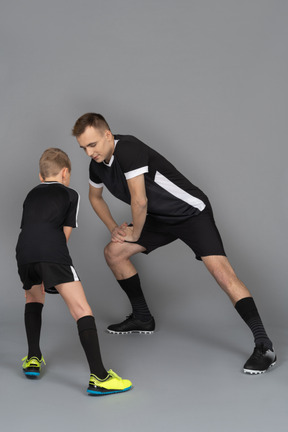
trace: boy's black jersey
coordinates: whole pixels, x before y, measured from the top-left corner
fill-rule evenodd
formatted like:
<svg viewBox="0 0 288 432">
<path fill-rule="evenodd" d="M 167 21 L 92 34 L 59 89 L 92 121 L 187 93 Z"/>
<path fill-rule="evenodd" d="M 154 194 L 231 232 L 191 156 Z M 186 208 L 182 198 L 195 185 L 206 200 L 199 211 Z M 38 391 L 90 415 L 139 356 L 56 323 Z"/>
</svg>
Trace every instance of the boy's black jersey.
<svg viewBox="0 0 288 432">
<path fill-rule="evenodd" d="M 21 225 L 21 231 L 16 248 L 16 257 L 18 265 L 27 264 L 35 262 L 50 262 L 62 264 L 72 265 L 72 261 L 67 247 L 65 235 L 63 231 L 63 226 L 78 227 L 77 220 L 80 197 L 76 191 L 57 182 L 43 182 L 28 193 L 23 205 L 23 211 Z"/>
<path fill-rule="evenodd" d="M 148 202 L 148 214 L 163 222 L 169 223 L 175 223 L 200 213 L 205 208 L 209 201 L 205 194 L 177 170 L 173 165 L 157 152 L 133 136 L 114 135 L 115 143 L 115 149 L 108 165 L 104 162 L 100 163 L 91 160 L 89 171 L 90 180 L 89 181 L 91 185 L 97 188 L 101 188 L 104 184 L 114 196 L 127 203 L 130 204 L 131 198 L 127 183 L 127 180 L 144 173 L 146 190 Z"/>
</svg>

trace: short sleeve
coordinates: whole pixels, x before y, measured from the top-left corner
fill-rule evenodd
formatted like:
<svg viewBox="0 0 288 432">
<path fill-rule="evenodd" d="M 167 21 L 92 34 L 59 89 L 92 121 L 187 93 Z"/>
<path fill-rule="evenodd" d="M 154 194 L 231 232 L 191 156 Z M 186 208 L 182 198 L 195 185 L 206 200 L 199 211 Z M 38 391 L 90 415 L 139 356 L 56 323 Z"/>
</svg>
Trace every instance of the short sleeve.
<svg viewBox="0 0 288 432">
<path fill-rule="evenodd" d="M 66 215 L 65 220 L 63 226 L 68 226 L 73 228 L 78 227 L 78 216 L 80 200 L 80 196 L 76 191 L 72 189 L 67 189 L 69 190 L 70 200 L 70 205 Z"/>
<path fill-rule="evenodd" d="M 117 155 L 117 159 L 119 163 L 121 168 L 124 173 L 126 180 L 136 177 L 139 175 L 147 173 L 149 170 L 149 158 L 148 147 L 143 143 L 135 138 L 136 139 L 124 141 L 120 140 L 116 148 Z"/>
<path fill-rule="evenodd" d="M 102 181 L 99 177 L 95 172 L 94 167 L 94 162 L 91 160 L 89 167 L 89 184 L 94 187 L 97 188 L 102 188 L 104 185 Z"/>
</svg>

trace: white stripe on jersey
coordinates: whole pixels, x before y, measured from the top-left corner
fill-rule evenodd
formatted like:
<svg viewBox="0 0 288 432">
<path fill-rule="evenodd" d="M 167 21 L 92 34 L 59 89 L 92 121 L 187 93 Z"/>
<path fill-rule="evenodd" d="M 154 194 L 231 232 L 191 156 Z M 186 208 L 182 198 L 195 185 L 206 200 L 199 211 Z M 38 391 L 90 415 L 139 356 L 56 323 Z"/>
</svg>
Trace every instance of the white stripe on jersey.
<svg viewBox="0 0 288 432">
<path fill-rule="evenodd" d="M 78 227 L 78 217 L 80 202 L 80 196 L 78 192 L 77 191 L 78 196 L 78 200 L 76 214 L 75 220 L 76 218 L 75 223 L 76 221 L 76 227 Z"/>
<path fill-rule="evenodd" d="M 157 171 L 156 172 L 154 180 L 160 187 L 161 187 L 179 199 L 200 210 L 201 212 L 206 206 L 203 201 L 191 195 L 183 190 Z"/>
<path fill-rule="evenodd" d="M 79 278 L 73 266 L 70 266 L 70 268 L 72 272 L 74 279 L 74 281 L 79 281 Z"/>
<path fill-rule="evenodd" d="M 139 168 L 126 173 L 124 173 L 126 180 L 128 180 L 132 178 L 136 177 L 140 175 L 148 172 L 149 171 L 148 166 L 144 166 L 144 167 Z"/>
<path fill-rule="evenodd" d="M 104 187 L 104 184 L 102 183 L 98 183 L 100 184 L 95 183 L 91 180 L 89 180 L 89 184 L 94 187 L 96 188 L 100 188 Z"/>
</svg>

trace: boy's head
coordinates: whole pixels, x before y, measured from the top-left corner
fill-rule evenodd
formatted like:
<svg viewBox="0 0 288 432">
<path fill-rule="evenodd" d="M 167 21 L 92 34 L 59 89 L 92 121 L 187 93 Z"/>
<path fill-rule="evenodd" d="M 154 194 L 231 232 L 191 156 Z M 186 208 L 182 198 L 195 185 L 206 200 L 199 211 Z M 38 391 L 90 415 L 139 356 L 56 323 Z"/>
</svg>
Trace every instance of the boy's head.
<svg viewBox="0 0 288 432">
<path fill-rule="evenodd" d="M 71 162 L 68 156 L 65 152 L 60 149 L 56 148 L 49 148 L 44 151 L 41 157 L 39 163 L 39 172 L 40 180 L 43 181 L 53 180 L 54 179 L 68 186 L 70 181 L 71 167 Z"/>
</svg>

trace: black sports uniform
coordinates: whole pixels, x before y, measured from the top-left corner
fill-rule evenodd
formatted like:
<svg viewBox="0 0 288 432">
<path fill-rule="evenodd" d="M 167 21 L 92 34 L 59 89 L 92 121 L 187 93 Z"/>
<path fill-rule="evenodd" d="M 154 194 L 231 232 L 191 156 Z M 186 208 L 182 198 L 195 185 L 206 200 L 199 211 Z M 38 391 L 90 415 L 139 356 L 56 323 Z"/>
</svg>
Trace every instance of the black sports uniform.
<svg viewBox="0 0 288 432">
<path fill-rule="evenodd" d="M 157 152 L 133 136 L 114 135 L 115 143 L 115 149 L 108 165 L 104 162 L 100 163 L 91 160 L 89 172 L 90 176 L 90 183 L 93 187 L 101 188 L 105 185 L 114 196 L 129 204 L 131 200 L 127 180 L 144 173 L 146 192 L 148 200 L 148 214 L 140 237 L 137 243 L 146 248 L 145 254 L 179 238 L 194 250 L 197 260 L 202 256 L 213 255 L 225 255 L 222 242 L 214 221 L 212 210 L 207 196 L 178 171 L 173 165 Z"/>
<path fill-rule="evenodd" d="M 21 231 L 16 248 L 16 256 L 19 274 L 22 281 L 24 289 L 30 289 L 32 285 L 40 284 L 44 282 L 45 291 L 52 293 L 56 292 L 54 285 L 79 279 L 75 270 L 67 247 L 65 235 L 63 231 L 63 226 L 78 227 L 77 220 L 80 197 L 76 191 L 58 182 L 45 182 L 40 184 L 29 192 L 23 204 L 23 212 L 21 224 Z"/>
</svg>

